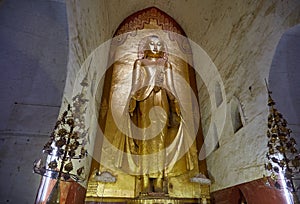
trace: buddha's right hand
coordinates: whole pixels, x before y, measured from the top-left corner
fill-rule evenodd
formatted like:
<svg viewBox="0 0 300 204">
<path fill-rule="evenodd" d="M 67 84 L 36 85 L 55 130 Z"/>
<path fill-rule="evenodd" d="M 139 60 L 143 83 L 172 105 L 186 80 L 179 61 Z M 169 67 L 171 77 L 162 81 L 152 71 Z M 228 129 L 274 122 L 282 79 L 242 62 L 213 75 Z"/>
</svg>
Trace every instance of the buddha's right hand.
<svg viewBox="0 0 300 204">
<path fill-rule="evenodd" d="M 130 99 L 129 108 L 129 112 L 130 116 L 133 116 L 133 113 L 135 109 L 136 105 L 136 100 L 132 98 Z"/>
</svg>

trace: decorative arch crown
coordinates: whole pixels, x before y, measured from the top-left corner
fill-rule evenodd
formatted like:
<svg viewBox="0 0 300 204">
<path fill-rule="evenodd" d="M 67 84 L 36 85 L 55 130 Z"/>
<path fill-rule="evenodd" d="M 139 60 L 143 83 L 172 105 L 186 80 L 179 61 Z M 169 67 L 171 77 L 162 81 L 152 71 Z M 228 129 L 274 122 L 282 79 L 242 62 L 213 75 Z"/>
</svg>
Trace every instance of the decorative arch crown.
<svg viewBox="0 0 300 204">
<path fill-rule="evenodd" d="M 150 7 L 145 9 L 144 9 L 137 12 L 128 17 L 120 24 L 115 33 L 114 36 L 117 36 L 125 33 L 134 31 L 144 29 L 146 24 L 150 24 L 151 19 L 156 21 L 158 26 L 162 27 L 162 30 L 170 31 L 181 35 L 186 36 L 185 32 L 183 30 L 179 24 L 170 16 L 156 7 Z"/>
</svg>

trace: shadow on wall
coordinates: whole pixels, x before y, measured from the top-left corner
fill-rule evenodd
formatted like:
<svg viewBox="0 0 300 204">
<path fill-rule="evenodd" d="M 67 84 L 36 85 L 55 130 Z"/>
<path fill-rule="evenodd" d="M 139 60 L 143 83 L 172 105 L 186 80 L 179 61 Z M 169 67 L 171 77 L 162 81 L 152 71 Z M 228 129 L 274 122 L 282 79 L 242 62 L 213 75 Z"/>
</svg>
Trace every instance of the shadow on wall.
<svg viewBox="0 0 300 204">
<path fill-rule="evenodd" d="M 300 144 L 300 137 L 295 137 L 300 134 L 300 90 L 299 92 L 300 84 L 300 71 L 299 67 L 300 63 L 300 23 L 285 32 L 282 36 L 278 44 L 273 58 L 271 67 L 269 75 L 269 87 L 272 92 L 272 97 L 276 103 L 276 107 L 283 115 L 287 120 L 289 128 L 293 131 L 292 135 L 296 138 L 298 144 Z"/>
</svg>

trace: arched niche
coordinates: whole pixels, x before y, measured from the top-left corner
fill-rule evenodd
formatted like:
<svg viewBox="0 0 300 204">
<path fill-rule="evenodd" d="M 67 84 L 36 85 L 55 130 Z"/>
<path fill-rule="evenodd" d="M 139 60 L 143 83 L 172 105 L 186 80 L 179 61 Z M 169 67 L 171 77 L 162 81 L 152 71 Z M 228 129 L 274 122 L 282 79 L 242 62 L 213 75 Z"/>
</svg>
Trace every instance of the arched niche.
<svg viewBox="0 0 300 204">
<path fill-rule="evenodd" d="M 89 186 L 95 185 L 102 186 L 95 178 L 104 171 L 108 171 L 114 176 L 118 177 L 116 187 L 111 186 L 110 192 L 115 191 L 117 187 L 120 192 L 125 191 L 128 186 L 137 186 L 139 181 L 133 180 L 132 175 L 117 171 L 108 164 L 113 164 L 117 157 L 117 154 L 110 154 L 108 150 L 112 144 L 116 148 L 115 142 L 119 140 L 114 137 L 119 128 L 118 115 L 123 115 L 124 111 L 127 111 L 128 99 L 132 78 L 132 74 L 133 64 L 140 54 L 139 49 L 141 40 L 150 35 L 159 35 L 167 44 L 168 61 L 172 62 L 172 69 L 176 76 L 174 81 L 178 96 L 182 99 L 181 103 L 187 105 L 190 112 L 191 119 L 188 123 L 199 127 L 194 135 L 194 139 L 190 144 L 190 148 L 194 147 L 199 152 L 203 144 L 203 139 L 199 116 L 196 115 L 199 111 L 195 72 L 192 67 L 193 63 L 192 58 L 192 52 L 189 43 L 183 30 L 170 16 L 155 7 L 151 7 L 135 13 L 125 19 L 120 25 L 116 31 L 110 45 L 108 60 L 109 67 L 105 75 L 105 79 L 103 85 L 99 85 L 97 92 L 101 93 L 101 102 L 98 121 L 104 137 L 94 144 L 94 149 L 97 149 L 100 155 L 92 163 Z M 200 196 L 200 192 L 196 192 L 190 183 L 186 186 L 187 190 L 183 193 L 181 187 L 176 182 L 172 183 L 172 179 L 169 179 L 169 184 L 170 194 L 177 197 L 193 199 L 196 195 Z M 193 157 L 194 164 L 193 171 L 189 176 L 195 175 L 196 172 L 207 175 L 206 165 L 205 160 L 199 161 L 196 152 Z M 177 164 L 181 162 L 185 163 L 186 153 L 178 158 L 178 160 L 172 168 L 172 174 L 176 175 Z M 93 192 L 93 187 L 88 188 L 87 192 L 87 197 L 92 197 L 99 196 L 99 188 Z M 136 190 L 131 191 L 127 189 L 127 194 L 122 196 L 133 198 L 139 194 Z M 180 83 L 181 77 L 190 89 L 190 92 L 183 91 L 184 84 Z M 107 192 L 105 197 L 120 197 L 120 194 Z M 196 100 L 191 100 L 194 96 Z"/>
</svg>

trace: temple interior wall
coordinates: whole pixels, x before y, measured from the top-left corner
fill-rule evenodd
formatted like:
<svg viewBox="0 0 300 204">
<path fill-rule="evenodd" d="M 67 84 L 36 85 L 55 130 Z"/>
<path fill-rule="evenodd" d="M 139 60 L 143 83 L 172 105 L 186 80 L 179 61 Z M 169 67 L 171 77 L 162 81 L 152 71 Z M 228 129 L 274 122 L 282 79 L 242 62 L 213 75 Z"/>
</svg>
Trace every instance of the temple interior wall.
<svg viewBox="0 0 300 204">
<path fill-rule="evenodd" d="M 204 72 L 197 78 L 202 126 L 204 133 L 208 132 L 211 123 L 215 127 L 214 138 L 218 138 L 219 147 L 207 156 L 208 170 L 213 181 L 211 190 L 215 191 L 260 178 L 265 174 L 264 167 L 267 139 L 265 135 L 267 115 L 267 94 L 264 80 L 270 78 L 270 84 L 274 92 L 274 99 L 284 101 L 277 103 L 293 128 L 298 129 L 300 120 L 294 113 L 298 111 L 299 101 L 299 91 L 288 91 L 277 86 L 276 81 L 289 84 L 290 89 L 297 89 L 296 78 L 298 72 L 295 68 L 283 70 L 276 68 L 284 65 L 290 61 L 285 55 L 281 55 L 280 51 L 275 55 L 277 46 L 283 34 L 300 22 L 299 10 L 300 6 L 299 1 L 250 1 L 228 0 L 220 2 L 216 0 L 207 1 L 189 0 L 160 1 L 156 0 L 145 1 L 135 0 L 128 1 L 116 0 L 105 0 L 97 1 L 91 0 L 57 1 L 51 0 L 38 3 L 32 0 L 22 2 L 0 1 L 0 45 L 5 48 L 0 53 L 3 69 L 5 74 L 1 74 L 1 94 L 3 99 L 1 103 L 1 158 L 0 169 L 2 181 L 0 202 L 15 203 L 13 198 L 22 199 L 22 203 L 33 203 L 39 180 L 37 175 L 31 174 L 31 164 L 36 159 L 55 123 L 59 110 L 63 110 L 67 102 L 71 101 L 76 79 L 84 76 L 85 72 L 79 73 L 85 61 L 94 50 L 112 37 L 117 28 L 126 17 L 137 11 L 151 6 L 155 6 L 168 14 L 178 22 L 191 40 L 200 46 L 208 55 L 217 69 L 222 83 L 216 85 L 214 91 L 209 91 L 202 77 L 210 75 Z M 291 32 L 288 46 L 292 48 L 288 57 L 297 58 L 297 44 L 292 42 L 299 42 L 299 34 Z M 236 130 L 234 124 L 236 107 L 240 113 L 242 128 Z M 219 128 L 225 120 L 216 120 L 224 117 L 224 108 L 226 117 L 223 130 Z M 285 78 L 280 78 L 281 74 L 271 75 L 269 70 L 284 74 Z M 100 102 L 101 90 L 97 94 L 96 102 Z M 274 55 L 277 56 L 277 60 L 272 62 Z M 223 105 L 217 107 L 221 99 Z M 94 113 L 87 112 L 87 117 Z M 98 64 L 102 63 L 100 56 Z M 217 89 L 221 88 L 221 95 Z M 213 78 L 205 80 L 213 81 Z"/>
</svg>

